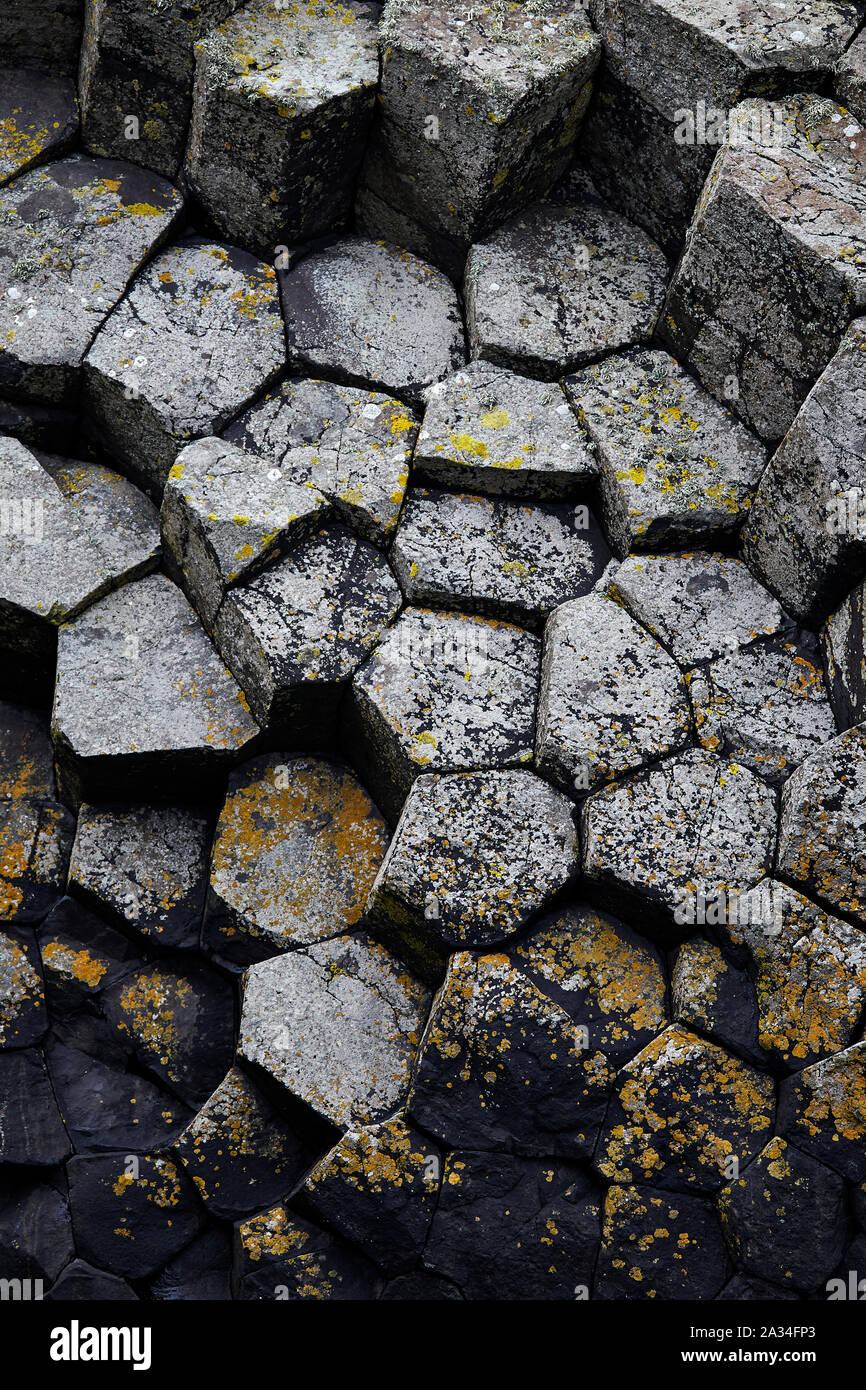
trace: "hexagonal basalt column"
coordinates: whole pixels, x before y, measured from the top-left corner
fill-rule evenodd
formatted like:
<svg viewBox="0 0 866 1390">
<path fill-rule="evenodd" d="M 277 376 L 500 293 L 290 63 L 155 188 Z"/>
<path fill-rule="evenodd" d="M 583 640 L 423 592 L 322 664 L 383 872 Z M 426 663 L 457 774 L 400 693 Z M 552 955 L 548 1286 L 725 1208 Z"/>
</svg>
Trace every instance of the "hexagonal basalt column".
<svg viewBox="0 0 866 1390">
<path fill-rule="evenodd" d="M 866 922 L 866 863 L 863 852 L 863 835 L 866 819 L 864 792 L 866 785 L 866 730 L 856 726 L 810 755 L 788 780 L 783 792 L 779 839 L 779 867 L 782 874 L 820 900 Z"/>
</svg>

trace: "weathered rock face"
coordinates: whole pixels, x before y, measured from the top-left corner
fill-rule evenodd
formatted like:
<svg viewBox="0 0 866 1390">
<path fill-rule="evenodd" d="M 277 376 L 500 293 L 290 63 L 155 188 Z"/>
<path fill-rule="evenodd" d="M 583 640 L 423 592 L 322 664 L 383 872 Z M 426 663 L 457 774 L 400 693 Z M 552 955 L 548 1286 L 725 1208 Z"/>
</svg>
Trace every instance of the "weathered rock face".
<svg viewBox="0 0 866 1390">
<path fill-rule="evenodd" d="M 0 185 L 38 165 L 65 152 L 73 143 L 78 132 L 78 112 L 75 85 L 69 78 L 37 74 L 31 71 L 4 68 L 0 82 Z"/>
<path fill-rule="evenodd" d="M 788 782 L 783 793 L 779 840 L 779 868 L 784 874 L 820 900 L 866 922 L 866 872 L 862 852 L 862 828 L 864 820 L 863 784 L 866 777 L 866 732 L 859 726 L 846 732 L 809 756 Z"/>
<path fill-rule="evenodd" d="M 838 101 L 851 112 L 862 123 L 866 118 L 866 38 L 861 32 L 848 49 L 839 59 L 835 67 L 834 90 Z"/>
</svg>

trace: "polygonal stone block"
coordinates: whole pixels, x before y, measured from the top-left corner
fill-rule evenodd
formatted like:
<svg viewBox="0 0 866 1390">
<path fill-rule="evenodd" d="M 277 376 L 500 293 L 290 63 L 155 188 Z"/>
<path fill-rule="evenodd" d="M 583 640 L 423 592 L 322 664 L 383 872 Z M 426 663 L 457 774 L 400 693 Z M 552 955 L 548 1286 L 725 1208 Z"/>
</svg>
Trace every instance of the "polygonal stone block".
<svg viewBox="0 0 866 1390">
<path fill-rule="evenodd" d="M 729 1272 L 727 1253 L 718 1217 L 711 1202 L 695 1194 L 666 1194 L 650 1187 L 615 1184 L 608 1189 L 603 1212 L 602 1239 L 595 1279 L 594 1297 L 605 1300 L 704 1300 L 716 1297 Z"/>
<path fill-rule="evenodd" d="M 681 673 L 672 658 L 620 606 L 601 596 L 591 595 L 562 605 L 551 615 L 546 626 L 538 707 L 536 753 L 539 770 L 567 790 L 588 791 L 620 774 L 684 746 L 690 738 L 691 718 Z"/>
<path fill-rule="evenodd" d="M 580 1158 L 591 1157 L 616 1073 L 604 1055 L 589 1044 L 583 1029 L 502 955 L 476 957 L 465 951 L 452 956 L 423 1038 L 408 1108 L 413 1120 L 448 1147 Z"/>
<path fill-rule="evenodd" d="M 429 995 L 382 946 L 362 935 L 338 937 L 253 965 L 246 974 L 238 1051 L 241 1060 L 267 1074 L 322 1118 L 344 1129 L 381 1121 L 396 1110 L 407 1092 L 414 1055 L 429 1005 Z"/>
<path fill-rule="evenodd" d="M 221 234 L 268 259 L 284 244 L 304 242 L 346 226 L 375 98 L 378 79 L 377 27 L 378 5 L 347 1 L 325 6 L 297 6 L 253 0 L 195 44 L 196 67 L 192 114 L 184 172 L 196 197 Z"/>
<path fill-rule="evenodd" d="M 46 995 L 55 1027 L 60 1023 L 63 1015 L 78 1010 L 83 1006 L 99 1008 L 99 995 L 144 963 L 144 958 L 126 937 L 113 929 L 74 899 L 65 896 L 39 926 L 37 937 L 41 955 Z"/>
<path fill-rule="evenodd" d="M 231 1299 L 232 1249 L 231 1232 L 223 1228 L 211 1226 L 169 1262 L 150 1284 L 150 1296 L 156 1301 L 180 1301 L 185 1300 L 226 1302 Z"/>
<path fill-rule="evenodd" d="M 77 1251 L 88 1260 L 128 1278 L 143 1278 L 153 1274 L 195 1236 L 204 1220 L 191 1183 L 170 1159 L 159 1154 L 119 1155 L 76 1156 L 68 1165 L 70 1206 Z"/>
<path fill-rule="evenodd" d="M 458 770 L 481 766 L 500 768 L 531 762 L 539 652 L 539 640 L 515 627 L 498 622 L 422 609 L 408 609 L 353 680 L 344 739 L 353 759 L 384 813 L 395 818 L 416 776 L 423 771 Z"/>
<path fill-rule="evenodd" d="M 58 680 L 51 726 L 64 781 L 72 796 L 108 799 L 122 788 L 125 795 L 159 793 L 171 795 L 180 774 L 206 782 L 258 733 L 242 693 L 216 655 L 190 606 L 176 587 L 163 576 L 151 576 L 110 595 L 60 631 L 58 655 Z"/>
<path fill-rule="evenodd" d="M 529 506 L 461 494 L 416 490 L 409 495 L 390 555 L 408 603 L 426 607 L 446 607 L 514 622 L 536 631 L 552 609 L 593 589 L 611 556 L 595 520 L 586 507 L 543 505 Z"/>
<path fill-rule="evenodd" d="M 280 470 L 215 438 L 205 438 L 181 450 L 167 478 L 160 514 L 166 561 L 173 578 L 185 588 L 208 630 L 212 631 L 226 590 L 251 578 L 307 536 L 327 519 L 330 510 L 324 498 L 310 486 L 298 485 L 284 478 Z"/>
<path fill-rule="evenodd" d="M 743 556 L 757 577 L 770 587 L 791 614 L 809 623 L 822 618 L 866 569 L 866 531 L 863 500 L 866 481 L 863 441 L 866 430 L 866 317 L 852 323 L 837 351 L 810 392 L 760 482 L 743 536 Z"/>
<path fill-rule="evenodd" d="M 668 270 L 664 254 L 646 234 L 611 210 L 587 202 L 573 207 L 540 202 L 513 218 L 468 253 L 464 283 L 468 336 L 472 356 L 549 381 L 598 357 L 650 340 L 663 302 Z"/>
<path fill-rule="evenodd" d="M 413 458 L 413 480 L 487 495 L 552 501 L 577 497 L 594 479 L 599 467 L 560 385 L 542 383 L 483 361 L 476 361 L 431 388 Z"/>
<path fill-rule="evenodd" d="M 0 1198 L 0 1256 L 6 1277 L 52 1282 L 75 1254 L 68 1208 L 64 1196 L 47 1183 L 28 1183 L 21 1185 L 4 1184 L 5 1190 Z"/>
<path fill-rule="evenodd" d="M 866 584 L 861 584 L 851 592 L 837 610 L 827 621 L 821 631 L 821 644 L 828 695 L 841 732 L 862 722 L 866 716 L 866 609 L 864 603 Z"/>
<path fill-rule="evenodd" d="M 121 926 L 127 926 L 160 945 L 172 947 L 196 947 L 204 905 L 210 836 L 208 819 L 204 812 L 182 806 L 80 806 L 69 874 L 69 888 Z"/>
<path fill-rule="evenodd" d="M 258 394 L 285 364 L 285 344 L 274 269 L 245 252 L 193 237 L 170 247 L 147 266 L 91 344 L 85 363 L 84 419 L 88 432 L 158 498 L 179 450 L 192 439 L 216 434 Z"/>
<path fill-rule="evenodd" d="M 126 1068 L 127 1059 L 116 1058 L 108 1065 L 86 1052 L 53 1040 L 45 1051 L 52 1085 L 67 1131 L 77 1153 L 117 1150 L 127 1155 L 142 1150 L 165 1148 L 178 1137 L 193 1116 L 193 1111 L 166 1089 Z"/>
<path fill-rule="evenodd" d="M 787 1289 L 810 1290 L 819 1287 L 833 1270 L 842 1253 L 846 1232 L 845 1185 L 841 1177 L 778 1137 L 771 1140 L 740 1178 L 722 1191 L 719 1200 L 721 1220 L 734 1258 L 747 1271 Z"/>
<path fill-rule="evenodd" d="M 382 546 L 394 533 L 408 480 L 411 453 L 419 425 L 403 403 L 382 394 L 312 379 L 289 379 L 265 396 L 223 433 L 227 441 L 264 459 L 292 483 L 306 483 L 327 497 L 340 519 L 366 539 Z"/>
<path fill-rule="evenodd" d="M 82 1260 L 75 1259 L 68 1264 L 50 1290 L 43 1295 L 44 1301 L 77 1303 L 93 1301 L 109 1302 L 116 1301 L 139 1301 L 138 1296 L 126 1281 L 93 1266 Z"/>
<path fill-rule="evenodd" d="M 771 1136 L 775 1112 L 775 1091 L 773 1079 L 674 1023 L 628 1063 L 619 1074 L 594 1164 L 608 1181 L 646 1183 L 666 1188 L 709 1193 L 720 1189 L 733 1172 L 745 1167 Z"/>
<path fill-rule="evenodd" d="M 678 951 L 671 975 L 671 1006 L 674 1020 L 694 1032 L 698 1032 L 719 1045 L 760 1065 L 767 1066 L 767 1057 L 758 1043 L 759 1006 L 756 988 L 745 967 L 739 967 L 727 958 L 717 946 L 703 936 L 694 936 L 685 941 Z"/>
<path fill-rule="evenodd" d="M 742 561 L 728 555 L 700 551 L 692 554 L 629 557 L 618 567 L 606 590 L 673 655 L 678 664 L 686 668 L 744 646 L 760 637 L 771 636 L 783 630 L 787 621 L 776 599 L 756 581 Z"/>
<path fill-rule="evenodd" d="M 82 360 L 96 332 L 122 296 L 135 272 L 176 226 L 184 203 L 179 192 L 159 177 L 127 163 L 76 155 L 22 175 L 0 191 L 0 249 L 8 267 L 8 282 L 0 301 L 0 392 L 15 399 L 57 408 L 76 409 Z"/>
<path fill-rule="evenodd" d="M 516 932 L 562 888 L 576 869 L 578 846 L 572 803 L 527 770 L 494 772 L 420 776 L 414 783 L 369 897 L 370 920 L 396 949 L 402 947 L 429 969 L 453 947 L 482 948 Z"/>
<path fill-rule="evenodd" d="M 783 788 L 779 840 L 779 872 L 819 900 L 866 921 L 866 861 L 863 849 L 866 820 L 866 730 L 859 727 L 847 731 L 809 756 L 794 773 Z"/>
<path fill-rule="evenodd" d="M 309 375 L 322 374 L 338 381 L 390 393 L 416 406 L 422 406 L 426 389 L 465 362 L 463 325 L 454 286 L 437 269 L 396 246 L 349 236 L 328 247 L 305 256 L 294 268 L 279 275 L 291 364 Z"/>
<path fill-rule="evenodd" d="M 834 92 L 840 104 L 850 110 L 860 122 L 866 121 L 866 35 L 862 31 L 836 63 L 834 75 Z"/>
<path fill-rule="evenodd" d="M 75 821 L 57 800 L 52 755 L 46 715 L 4 703 L 0 705 L 0 917 L 5 922 L 35 922 L 43 918 L 63 892 Z"/>
<path fill-rule="evenodd" d="M 42 1052 L 37 1048 L 0 1051 L 0 1163 L 44 1167 L 52 1167 L 63 1162 L 70 1153 L 71 1147 L 49 1079 Z"/>
<path fill-rule="evenodd" d="M 380 116 L 362 173 L 358 212 L 363 229 L 425 254 L 457 277 L 470 244 L 514 212 L 547 192 L 564 168 L 589 96 L 589 81 L 600 57 L 600 44 L 581 5 L 564 0 L 537 11 L 461 4 L 432 6 L 416 2 L 385 7 Z"/>
<path fill-rule="evenodd" d="M 776 832 L 776 797 L 750 770 L 697 750 L 670 758 L 620 784 L 598 791 L 583 804 L 584 873 L 597 892 L 613 905 L 639 910 L 642 930 L 661 930 L 666 937 L 679 916 L 683 922 L 694 921 L 694 900 L 735 899 L 761 879 L 771 866 Z"/>
<path fill-rule="evenodd" d="M 320 758 L 294 758 L 272 753 L 248 763 L 232 775 L 214 840 L 205 941 L 226 958 L 246 963 L 280 951 L 313 943 L 356 927 L 388 843 L 386 825 L 354 774 L 337 764 Z"/>
<path fill-rule="evenodd" d="M 600 487 L 602 518 L 610 542 L 621 556 L 635 550 L 653 550 L 731 542 L 741 525 L 766 460 L 766 450 L 732 414 L 701 389 L 666 352 L 647 351 L 612 357 L 569 378 L 565 384 L 581 422 L 596 446 L 601 466 Z"/>
<path fill-rule="evenodd" d="M 854 1182 L 863 1182 L 866 1178 L 866 1044 L 861 1042 L 807 1068 L 781 1083 L 779 1099 L 778 1131 L 801 1151 Z"/>
<path fill-rule="evenodd" d="M 95 154 L 127 159 L 174 179 L 178 173 L 185 146 L 190 116 L 194 66 L 193 42 L 206 26 L 221 21 L 237 0 L 196 0 L 196 5 L 153 4 L 148 0 L 86 0 L 79 78 L 83 146 Z"/>
<path fill-rule="evenodd" d="M 699 201 L 687 241 L 669 289 L 660 331 L 676 356 L 689 362 L 706 388 L 719 398 L 727 399 L 746 424 L 767 441 L 783 437 L 813 383 L 835 351 L 853 313 L 866 306 L 866 141 L 858 123 L 843 109 L 824 99 L 802 94 L 775 105 L 761 101 L 743 102 L 730 116 L 727 136 Z"/>
<path fill-rule="evenodd" d="M 0 71 L 0 186 L 37 165 L 58 157 L 74 142 L 78 131 L 78 112 L 74 82 L 62 76 L 43 76 L 32 71 L 11 69 Z"/>
<path fill-rule="evenodd" d="M 368 1301 L 375 1298 L 381 1283 L 376 1267 L 344 1242 L 302 1220 L 282 1206 L 277 1206 L 239 1223 L 235 1229 L 234 1246 L 234 1296 L 241 1301 L 294 1301 L 303 1299 Z"/>
<path fill-rule="evenodd" d="M 5 0 L 0 20 L 0 49 L 9 65 L 33 68 L 53 73 L 61 72 L 74 77 L 77 71 L 83 16 L 84 0 Z"/>
<path fill-rule="evenodd" d="M 0 933 L 0 1048 L 25 1047 L 38 1043 L 47 1030 L 49 1022 L 45 1005 L 38 950 L 32 937 L 23 931 L 6 930 Z"/>
<path fill-rule="evenodd" d="M 335 524 L 316 534 L 263 574 L 227 593 L 215 625 L 215 643 L 247 694 L 252 709 L 261 723 L 287 731 L 296 745 L 320 747 L 332 743 L 338 710 L 349 682 L 400 612 L 402 594 L 386 560 L 378 549 Z"/>
</svg>

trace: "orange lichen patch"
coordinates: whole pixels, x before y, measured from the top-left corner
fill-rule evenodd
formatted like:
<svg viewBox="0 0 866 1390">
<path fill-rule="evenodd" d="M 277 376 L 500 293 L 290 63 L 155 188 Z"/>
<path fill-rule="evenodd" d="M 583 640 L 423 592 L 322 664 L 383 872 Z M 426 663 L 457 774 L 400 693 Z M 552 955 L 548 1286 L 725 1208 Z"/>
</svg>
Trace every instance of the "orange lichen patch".
<svg viewBox="0 0 866 1390">
<path fill-rule="evenodd" d="M 788 1132 L 793 1142 L 809 1150 L 808 1141 L 823 1136 L 829 1144 L 838 1144 L 843 1140 L 856 1145 L 860 1153 L 866 1148 L 866 1043 L 862 1042 L 804 1070 L 790 1085 L 795 1085 L 799 1096 L 794 1122 Z"/>
<path fill-rule="evenodd" d="M 315 1196 L 317 1189 L 336 1179 L 363 1193 L 378 1195 L 390 1189 L 410 1189 L 421 1193 L 436 1194 L 439 1184 L 439 1165 L 435 1149 L 419 1143 L 420 1136 L 410 1129 L 402 1118 L 398 1117 L 380 1124 L 358 1131 L 350 1131 L 315 1167 L 307 1180 L 306 1189 Z"/>
<path fill-rule="evenodd" d="M 284 1207 L 278 1206 L 240 1223 L 238 1229 L 241 1246 L 247 1259 L 257 1263 L 261 1258 L 301 1255 L 311 1239 L 306 1231 L 294 1224 Z"/>
<path fill-rule="evenodd" d="M 86 948 L 74 948 L 57 940 L 46 942 L 42 949 L 42 956 L 45 963 L 50 969 L 93 990 L 98 990 L 109 968 L 108 961 L 99 957 Z"/>
</svg>

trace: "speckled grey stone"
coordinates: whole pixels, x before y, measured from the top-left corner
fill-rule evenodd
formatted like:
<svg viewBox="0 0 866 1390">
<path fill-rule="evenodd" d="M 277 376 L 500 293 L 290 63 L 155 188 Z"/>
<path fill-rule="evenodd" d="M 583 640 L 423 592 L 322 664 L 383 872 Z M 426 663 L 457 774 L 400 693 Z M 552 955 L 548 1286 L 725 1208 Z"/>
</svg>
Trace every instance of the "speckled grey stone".
<svg viewBox="0 0 866 1390">
<path fill-rule="evenodd" d="M 232 774 L 214 839 L 204 940 L 224 957 L 245 963 L 337 935 L 357 927 L 389 840 L 385 823 L 356 777 L 347 768 L 323 758 L 298 758 L 275 752 L 253 760 Z"/>
<path fill-rule="evenodd" d="M 274 269 L 238 249 L 192 237 L 171 247 L 149 264 L 124 300 L 97 335 L 86 357 L 84 411 L 86 430 L 154 494 L 159 496 L 179 449 L 192 439 L 216 434 L 268 384 L 285 363 L 285 344 Z"/>
<path fill-rule="evenodd" d="M 284 245 L 303 242 L 346 225 L 375 100 L 379 71 L 377 44 L 378 5 L 350 1 L 297 6 L 253 0 L 197 42 L 192 118 L 183 170 L 194 193 L 223 236 L 269 259 Z"/>
<path fill-rule="evenodd" d="M 381 111 L 363 169 L 358 207 L 359 220 L 367 234 L 386 237 L 432 258 L 457 276 L 470 244 L 517 210 L 546 193 L 565 166 L 590 93 L 589 81 L 600 57 L 600 44 L 581 5 L 565 0 L 530 10 L 416 1 L 387 5 L 384 16 Z"/>
<path fill-rule="evenodd" d="M 778 440 L 785 434 L 815 379 L 831 358 L 853 314 L 866 306 L 866 134 L 850 114 L 825 99 L 802 94 L 779 103 L 744 101 L 731 115 L 727 142 L 721 147 L 695 213 L 683 254 L 671 283 L 660 328 L 674 355 L 690 363 L 707 389 L 721 399 L 727 399 L 740 417 L 765 440 Z"/>
<path fill-rule="evenodd" d="M 538 203 L 511 219 L 469 252 L 464 283 L 468 335 L 472 355 L 549 381 L 600 356 L 650 340 L 663 302 L 668 269 L 664 255 L 645 233 L 613 211 L 588 204 L 571 208 L 551 203 Z"/>
<path fill-rule="evenodd" d="M 847 597 L 836 611 L 827 621 L 821 631 L 821 644 L 828 691 L 840 732 L 861 722 L 866 718 L 866 610 L 864 606 L 866 584 L 860 584 Z"/>
<path fill-rule="evenodd" d="M 393 535 L 408 481 L 410 458 L 419 427 L 403 403 L 382 394 L 314 379 L 289 379 L 264 397 L 223 433 L 225 438 L 238 447 L 261 456 L 293 483 L 308 483 L 330 499 L 338 516 L 366 539 L 381 545 Z"/>
<path fill-rule="evenodd" d="M 398 615 L 402 601 L 399 587 L 381 551 L 336 524 L 316 533 L 273 567 L 242 587 L 229 590 L 216 621 L 214 640 L 243 688 L 259 721 L 287 729 L 295 739 L 312 743 L 331 741 L 339 705 L 349 681 Z"/>
<path fill-rule="evenodd" d="M 629 556 L 618 568 L 607 589 L 685 668 L 743 646 L 760 637 L 773 635 L 785 629 L 786 619 L 776 599 L 755 580 L 743 562 L 731 556 L 703 551 L 687 554 Z"/>
<path fill-rule="evenodd" d="M 156 175 L 125 162 L 100 160 L 78 154 L 22 175 L 0 191 L 0 262 L 4 286 L 0 301 L 0 391 L 17 399 L 53 407 L 76 408 L 80 381 L 80 365 L 96 331 L 111 312 L 145 259 L 168 237 L 180 218 L 183 201 L 178 191 Z"/>
<path fill-rule="evenodd" d="M 61 76 L 49 76 L 22 69 L 0 69 L 0 186 L 37 165 L 58 157 L 72 145 L 78 133 L 78 114 L 75 86 L 71 79 Z"/>
<path fill-rule="evenodd" d="M 614 906 L 638 908 L 642 929 L 670 933 L 672 920 L 697 896 L 710 901 L 719 893 L 733 897 L 750 889 L 770 869 L 775 841 L 776 797 L 750 770 L 697 749 L 671 758 L 623 782 L 595 793 L 584 805 L 582 819 L 584 873 L 592 886 Z"/>
<path fill-rule="evenodd" d="M 840 104 L 848 109 L 861 122 L 866 121 L 866 33 L 861 32 L 836 64 L 834 79 L 834 89 L 836 97 Z"/>
<path fill-rule="evenodd" d="M 540 646 L 538 639 L 514 626 L 478 618 L 423 609 L 408 609 L 352 682 L 345 739 L 364 780 L 386 815 L 395 819 L 415 777 L 420 773 L 514 766 L 531 762 L 535 719 L 534 710 Z"/>
<path fill-rule="evenodd" d="M 166 947 L 196 947 L 204 905 L 210 835 L 207 816 L 201 810 L 180 806 L 80 806 L 69 874 L 70 890 L 116 922 Z"/>
<path fill-rule="evenodd" d="M 212 630 L 226 590 L 255 576 L 268 562 L 273 561 L 321 526 L 330 510 L 324 498 L 314 488 L 288 480 L 278 468 L 269 467 L 268 462 L 215 438 L 205 438 L 182 449 L 168 475 L 160 515 L 167 565 L 172 576 L 184 587 L 208 629 Z"/>
<path fill-rule="evenodd" d="M 863 838 L 866 819 L 866 731 L 861 725 L 842 734 L 809 756 L 789 779 L 783 791 L 779 839 L 779 872 L 817 899 L 866 921 L 866 861 Z"/>
<path fill-rule="evenodd" d="M 407 1091 L 412 1063 L 429 1005 L 429 995 L 382 946 L 361 935 L 340 937 L 253 965 L 246 974 L 238 1054 L 245 1063 L 261 1069 L 320 1116 L 344 1129 L 384 1119 L 398 1108 Z"/>
<path fill-rule="evenodd" d="M 766 461 L 766 450 L 737 419 L 697 385 L 667 353 L 647 350 L 610 358 L 569 378 L 565 384 L 580 419 L 597 448 L 601 466 L 600 493 L 603 523 L 614 548 L 623 556 L 634 550 L 651 550 L 728 542 L 740 527 Z"/>
<path fill-rule="evenodd" d="M 808 1067 L 781 1084 L 779 1102 L 779 1133 L 803 1152 L 838 1172 L 850 1181 L 862 1183 L 866 1178 L 866 1158 L 860 1136 L 866 1123 L 866 1042 L 860 1041 L 852 1046 Z"/>
<path fill-rule="evenodd" d="M 394 246 L 352 236 L 306 256 L 292 269 L 279 275 L 291 364 L 309 375 L 321 374 L 342 382 L 389 392 L 417 406 L 422 406 L 426 389 L 465 362 L 463 326 L 454 286 L 431 265 Z"/>
<path fill-rule="evenodd" d="M 102 600 L 61 630 L 58 649 L 58 674 L 51 728 L 67 792 L 74 798 L 145 794 L 150 789 L 171 793 L 182 773 L 186 788 L 214 776 L 258 731 L 242 694 L 212 648 L 195 615 L 180 591 L 164 576 L 150 576 Z"/>
<path fill-rule="evenodd" d="M 539 771 L 570 791 L 583 792 L 685 745 L 691 733 L 691 718 L 681 673 L 669 654 L 619 606 L 603 596 L 591 595 L 563 605 L 552 614 L 546 626 L 538 707 L 536 751 Z"/>
<path fill-rule="evenodd" d="M 597 475 L 598 464 L 559 384 L 545 384 L 478 360 L 431 388 L 413 459 L 414 480 L 489 495 L 544 500 L 578 498 Z"/>
<path fill-rule="evenodd" d="M 27 1047 L 39 1042 L 47 1031 L 49 1024 L 42 981 L 39 952 L 30 932 L 8 928 L 0 933 L 0 1049 Z"/>
<path fill-rule="evenodd" d="M 528 505 L 459 494 L 419 490 L 410 493 L 391 552 L 392 563 L 408 603 L 418 606 L 445 607 L 515 622 L 535 631 L 541 627 L 551 609 L 592 590 L 611 557 L 597 524 L 585 506 Z"/>
<path fill-rule="evenodd" d="M 812 389 L 761 480 L 744 533 L 744 557 L 757 576 L 772 589 L 792 614 L 807 621 L 820 620 L 866 570 L 866 318 L 860 318 L 850 326 L 837 352 Z"/>
</svg>

